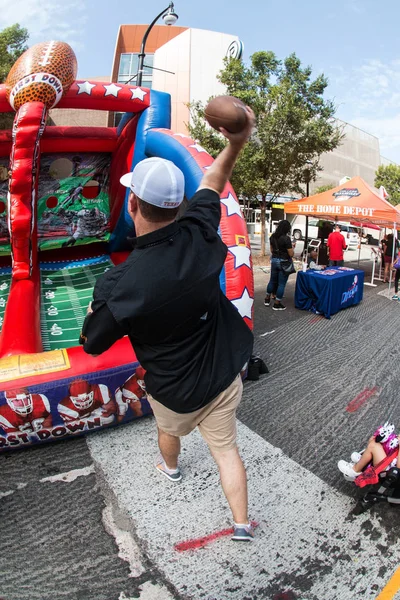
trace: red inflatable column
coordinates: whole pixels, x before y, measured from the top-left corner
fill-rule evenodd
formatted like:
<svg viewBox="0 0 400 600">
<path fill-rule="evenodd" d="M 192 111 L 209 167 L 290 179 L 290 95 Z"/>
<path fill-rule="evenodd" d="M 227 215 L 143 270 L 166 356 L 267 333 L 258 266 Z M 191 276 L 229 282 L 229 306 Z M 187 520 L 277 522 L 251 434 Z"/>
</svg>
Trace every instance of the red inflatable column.
<svg viewBox="0 0 400 600">
<path fill-rule="evenodd" d="M 37 195 L 40 160 L 40 139 L 44 129 L 47 115 L 47 109 L 42 102 L 31 102 L 23 105 L 18 111 L 14 120 L 12 153 L 10 159 L 10 171 L 8 201 L 8 212 L 12 258 L 12 275 L 11 286 L 5 312 L 0 345 L 0 357 L 39 352 L 43 351 L 40 332 L 40 279 L 37 252 Z"/>
<path fill-rule="evenodd" d="M 13 278 L 18 280 L 30 278 L 37 251 L 36 204 L 40 158 L 40 138 L 44 130 L 48 110 L 42 102 L 31 102 L 23 105 L 18 111 L 14 119 L 13 134 L 13 143 L 11 156 L 8 203 L 8 209 L 13 267 L 12 268 Z"/>
</svg>

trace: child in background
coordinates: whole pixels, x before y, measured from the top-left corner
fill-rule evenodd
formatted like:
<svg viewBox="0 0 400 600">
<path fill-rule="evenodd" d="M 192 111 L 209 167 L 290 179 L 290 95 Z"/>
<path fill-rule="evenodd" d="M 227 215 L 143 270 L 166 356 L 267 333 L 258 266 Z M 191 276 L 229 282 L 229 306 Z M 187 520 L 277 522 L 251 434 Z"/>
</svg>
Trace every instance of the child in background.
<svg viewBox="0 0 400 600">
<path fill-rule="evenodd" d="M 351 462 L 347 462 L 341 459 L 338 463 L 338 467 L 348 481 L 354 481 L 371 462 L 373 466 L 377 465 L 387 456 L 393 452 L 393 450 L 399 446 L 399 437 L 394 432 L 394 425 L 386 422 L 383 426 L 379 427 L 368 441 L 368 445 L 362 453 L 357 452 L 353 452 L 351 456 Z M 389 469 L 396 465 L 398 458 L 394 458 L 392 462 L 387 468 Z"/>
<path fill-rule="evenodd" d="M 309 247 L 308 249 L 308 253 L 307 264 L 308 268 L 312 270 L 323 270 L 325 267 L 322 265 L 318 265 L 317 262 L 318 257 L 318 253 L 315 247 Z"/>
</svg>

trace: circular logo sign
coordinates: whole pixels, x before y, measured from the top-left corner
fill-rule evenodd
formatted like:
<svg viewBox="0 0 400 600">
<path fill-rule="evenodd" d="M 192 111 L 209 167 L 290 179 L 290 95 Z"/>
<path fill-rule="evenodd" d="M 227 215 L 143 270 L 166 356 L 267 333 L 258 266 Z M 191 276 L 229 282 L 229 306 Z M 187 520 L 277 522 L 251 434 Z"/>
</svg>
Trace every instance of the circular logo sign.
<svg viewBox="0 0 400 600">
<path fill-rule="evenodd" d="M 226 55 L 229 58 L 236 59 L 240 59 L 242 55 L 243 51 L 243 43 L 239 40 L 235 40 L 230 43 Z"/>
<path fill-rule="evenodd" d="M 358 189 L 359 188 L 341 188 L 343 189 L 337 191 L 332 194 L 335 198 L 335 201 L 346 201 L 350 199 L 361 195 Z"/>
</svg>

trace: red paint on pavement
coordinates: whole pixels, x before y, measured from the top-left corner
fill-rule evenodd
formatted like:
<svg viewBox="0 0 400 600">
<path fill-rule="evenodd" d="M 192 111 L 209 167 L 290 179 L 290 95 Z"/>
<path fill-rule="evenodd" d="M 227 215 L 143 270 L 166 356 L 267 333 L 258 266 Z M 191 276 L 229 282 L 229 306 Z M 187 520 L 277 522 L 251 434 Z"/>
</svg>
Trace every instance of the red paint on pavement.
<svg viewBox="0 0 400 600">
<path fill-rule="evenodd" d="M 352 413 L 357 411 L 370 397 L 374 395 L 378 392 L 378 387 L 372 388 L 367 388 L 358 394 L 347 406 L 346 411 Z"/>
<path fill-rule="evenodd" d="M 309 324 L 312 324 L 318 322 L 323 319 L 326 318 L 322 315 L 318 316 L 316 316 L 312 318 L 309 322 Z"/>
<path fill-rule="evenodd" d="M 222 537 L 232 535 L 234 531 L 232 527 L 198 538 L 177 543 L 174 545 L 174 549 L 179 552 L 201 548 L 210 543 Z M 257 527 L 258 523 L 254 521 L 250 521 L 253 528 Z"/>
<path fill-rule="evenodd" d="M 273 600 L 296 600 L 296 597 L 292 591 L 285 591 L 278 594 L 273 597 Z"/>
</svg>

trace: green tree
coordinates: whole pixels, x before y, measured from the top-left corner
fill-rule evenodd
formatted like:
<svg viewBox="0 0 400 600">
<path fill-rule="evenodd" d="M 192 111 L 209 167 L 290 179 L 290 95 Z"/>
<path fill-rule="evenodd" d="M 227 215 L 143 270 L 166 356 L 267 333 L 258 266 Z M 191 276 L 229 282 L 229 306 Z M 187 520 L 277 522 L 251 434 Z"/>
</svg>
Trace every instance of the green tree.
<svg viewBox="0 0 400 600">
<path fill-rule="evenodd" d="M 15 62 L 27 48 L 26 42 L 27 42 L 29 35 L 27 29 L 23 28 L 18 24 L 13 25 L 0 31 L 0 83 L 4 83 L 11 68 Z M 0 116 L 0 129 L 8 129 L 12 127 L 14 115 L 13 113 L 5 113 Z"/>
<path fill-rule="evenodd" d="M 322 97 L 328 82 L 322 74 L 312 80 L 310 67 L 303 67 L 294 53 L 283 61 L 278 60 L 273 52 L 260 51 L 251 56 L 249 68 L 238 59 L 225 59 L 225 66 L 218 78 L 226 87 L 227 93 L 241 99 L 254 110 L 256 117 L 256 131 L 238 159 L 231 181 L 237 193 L 252 200 L 258 197 L 261 207 L 261 253 L 265 255 L 265 213 L 267 201 L 271 202 L 278 196 L 288 192 L 303 194 L 306 177 L 313 181 L 321 168 L 318 163 L 321 154 L 337 147 L 344 136 L 333 120 L 335 105 Z M 202 105 L 191 105 L 192 123 L 188 126 L 190 134 L 215 156 L 225 143 L 219 134 L 210 130 L 203 118 L 204 112 Z"/>
<path fill-rule="evenodd" d="M 336 184 L 332 183 L 331 183 L 319 187 L 314 190 L 313 195 L 319 194 L 332 189 L 336 187 Z"/>
<path fill-rule="evenodd" d="M 0 83 L 4 83 L 8 74 L 8 73 L 15 62 L 27 48 L 26 43 L 29 37 L 27 29 L 21 27 L 18 23 L 4 29 L 0 33 Z"/>
<path fill-rule="evenodd" d="M 378 188 L 383 185 L 389 195 L 387 199 L 392 205 L 396 205 L 400 203 L 400 166 L 393 164 L 391 164 L 386 166 L 380 165 L 377 170 L 375 176 L 375 187 Z"/>
</svg>

